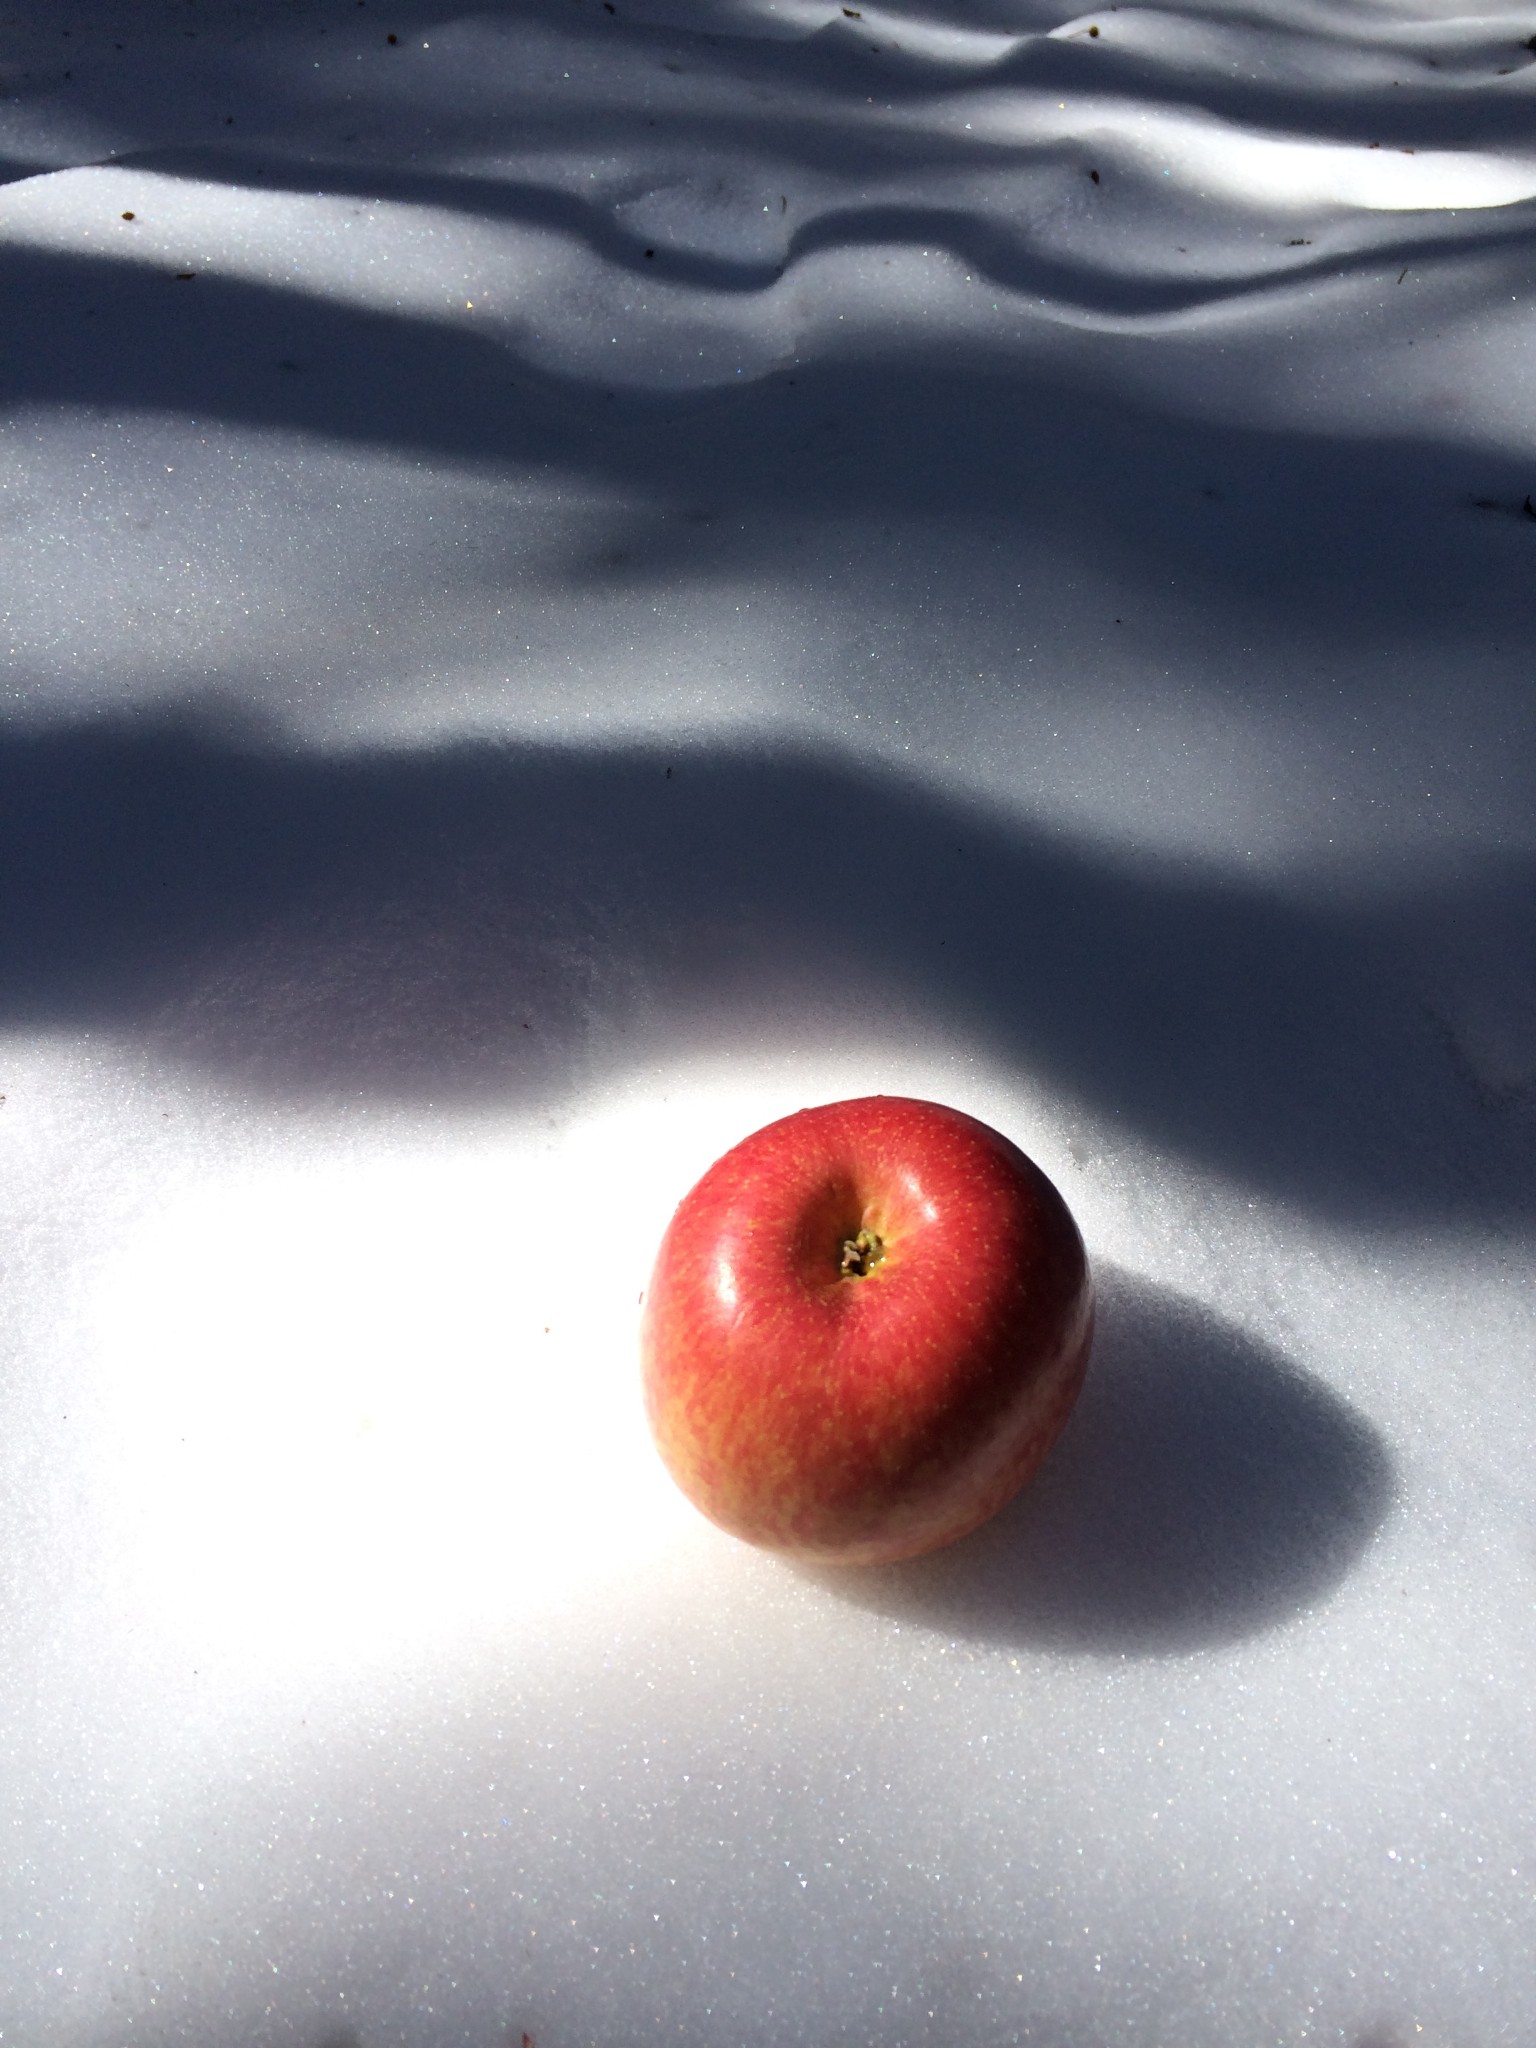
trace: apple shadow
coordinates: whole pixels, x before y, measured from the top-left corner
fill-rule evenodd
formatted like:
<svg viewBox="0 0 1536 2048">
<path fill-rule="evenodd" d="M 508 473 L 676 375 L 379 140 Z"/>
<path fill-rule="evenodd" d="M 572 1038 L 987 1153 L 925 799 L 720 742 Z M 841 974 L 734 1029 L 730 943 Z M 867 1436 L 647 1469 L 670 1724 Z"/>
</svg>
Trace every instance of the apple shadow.
<svg viewBox="0 0 1536 2048">
<path fill-rule="evenodd" d="M 989 1524 L 951 1548 L 905 1564 L 856 1572 L 817 1570 L 808 1575 L 844 1599 L 909 1622 L 976 1639 L 1057 1650 L 1145 1656 L 1181 1654 L 1247 1637 L 1305 1611 L 1334 1591 L 1382 1523 L 1396 1494 L 1392 1463 L 1375 1430 L 1340 1398 L 1279 1353 L 1180 1293 L 1113 1269 L 1098 1268 L 1099 1320 L 1088 1376 L 1074 1416 L 1035 1482 Z"/>
</svg>

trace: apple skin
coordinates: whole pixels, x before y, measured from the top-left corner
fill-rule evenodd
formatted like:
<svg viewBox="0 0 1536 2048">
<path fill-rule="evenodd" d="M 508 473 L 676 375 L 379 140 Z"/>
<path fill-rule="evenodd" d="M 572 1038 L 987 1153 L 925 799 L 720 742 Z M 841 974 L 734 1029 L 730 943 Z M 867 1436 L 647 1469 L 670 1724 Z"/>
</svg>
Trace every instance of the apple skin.
<svg viewBox="0 0 1536 2048">
<path fill-rule="evenodd" d="M 718 1160 L 680 1204 L 664 1236 L 645 1300 L 640 1337 L 645 1408 L 661 1457 L 680 1488 L 707 1517 L 740 1539 L 797 1559 L 834 1564 L 887 1564 L 952 1542 L 984 1522 L 1032 1476 L 1072 1411 L 1092 1343 L 1093 1287 L 1083 1243 L 1064 1201 L 1047 1177 L 1003 1135 L 953 1108 L 915 1099 L 875 1096 L 805 1109 L 760 1129 Z"/>
</svg>

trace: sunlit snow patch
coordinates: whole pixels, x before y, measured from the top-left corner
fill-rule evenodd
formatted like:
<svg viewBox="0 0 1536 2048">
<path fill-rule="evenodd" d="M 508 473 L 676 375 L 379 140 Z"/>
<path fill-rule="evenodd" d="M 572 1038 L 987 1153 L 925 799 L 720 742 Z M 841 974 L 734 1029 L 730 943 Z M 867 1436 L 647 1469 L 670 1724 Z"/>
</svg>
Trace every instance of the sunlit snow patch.
<svg viewBox="0 0 1536 2048">
<path fill-rule="evenodd" d="M 556 1153 L 536 1143 L 419 1154 L 389 1150 L 254 1171 L 194 1188 L 130 1230 L 97 1284 L 91 1322 L 102 1374 L 98 1482 L 118 1584 L 115 1608 L 131 1627 L 264 1674 L 378 1658 L 562 1607 L 651 1554 L 680 1516 L 647 1446 L 638 1404 L 634 1332 L 649 1243 L 665 1220 L 645 1160 L 636 1150 L 577 1135 Z"/>
<path fill-rule="evenodd" d="M 1258 132 L 1197 112 L 1144 108 L 1126 101 L 1095 97 L 1062 101 L 1052 95 L 987 93 L 946 100 L 945 127 L 991 142 L 1025 143 L 1073 139 L 1109 145 L 1152 176 L 1160 173 L 1207 196 L 1283 212 L 1333 206 L 1396 211 L 1449 210 L 1500 207 L 1536 196 L 1536 157 L 1479 152 L 1343 144 Z"/>
</svg>

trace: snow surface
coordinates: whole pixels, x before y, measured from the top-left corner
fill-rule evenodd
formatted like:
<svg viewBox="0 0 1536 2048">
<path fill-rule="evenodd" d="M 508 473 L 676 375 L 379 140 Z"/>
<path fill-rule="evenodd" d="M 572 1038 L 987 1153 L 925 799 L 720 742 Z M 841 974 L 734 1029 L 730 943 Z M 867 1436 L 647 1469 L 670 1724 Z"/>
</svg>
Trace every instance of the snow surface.
<svg viewBox="0 0 1536 2048">
<path fill-rule="evenodd" d="M 1203 0 L 1060 19 L 1040 0 L 934 0 L 853 10 L 800 0 L 0 0 L 0 1132 L 5 1366 L 0 1424 L 0 2041 L 25 2047 L 628 2048 L 632 2045 L 1481 2048 L 1536 2039 L 1536 1409 L 1530 1269 L 1536 1211 L 1536 8 Z M 704 1527 L 660 1475 L 636 1411 L 635 1305 L 670 1207 L 715 1154 L 802 1102 L 878 1089 L 940 1096 L 1007 1128 L 1061 1184 L 1100 1270 L 1103 1332 L 1083 1405 L 1037 1487 L 973 1541 L 916 1566 L 847 1578 L 787 1569 Z"/>
</svg>

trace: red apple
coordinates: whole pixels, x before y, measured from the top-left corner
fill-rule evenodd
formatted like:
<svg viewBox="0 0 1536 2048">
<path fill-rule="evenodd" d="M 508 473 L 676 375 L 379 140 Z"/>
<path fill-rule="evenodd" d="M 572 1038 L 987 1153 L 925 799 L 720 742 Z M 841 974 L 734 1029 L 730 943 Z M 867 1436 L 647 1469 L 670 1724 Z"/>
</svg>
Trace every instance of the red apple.
<svg viewBox="0 0 1536 2048">
<path fill-rule="evenodd" d="M 1092 1285 L 1082 1241 L 1066 1205 L 1048 1178 L 1007 1138 L 966 1114 L 928 1101 L 878 1096 L 805 1109 L 757 1131 L 717 1161 L 680 1204 L 665 1234 L 647 1294 L 641 1332 L 646 1412 L 664 1462 L 685 1494 L 713 1521 L 742 1539 L 800 1559 L 852 1564 L 893 1562 L 956 1540 L 988 1518 L 1032 1476 L 1072 1410 L 1093 1336 Z"/>
</svg>

